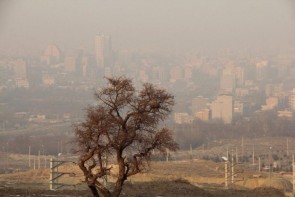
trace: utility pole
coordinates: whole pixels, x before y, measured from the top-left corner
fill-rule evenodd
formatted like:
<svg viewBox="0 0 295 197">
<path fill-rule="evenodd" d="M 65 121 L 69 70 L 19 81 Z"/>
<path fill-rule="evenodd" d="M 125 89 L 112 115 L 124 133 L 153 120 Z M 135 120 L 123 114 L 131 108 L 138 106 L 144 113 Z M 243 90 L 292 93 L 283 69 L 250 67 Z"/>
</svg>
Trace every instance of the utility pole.
<svg viewBox="0 0 295 197">
<path fill-rule="evenodd" d="M 227 147 L 227 157 L 229 160 L 229 155 L 228 144 Z"/>
<path fill-rule="evenodd" d="M 234 182 L 234 152 L 232 148 L 231 155 L 232 153 L 231 158 L 231 184 L 235 183 Z"/>
<path fill-rule="evenodd" d="M 31 168 L 31 146 L 29 146 L 29 154 L 28 158 L 29 162 L 29 168 Z"/>
<path fill-rule="evenodd" d="M 259 165 L 258 163 L 259 167 L 258 165 L 259 172 L 261 172 L 261 158 L 259 156 L 258 161 Z"/>
<path fill-rule="evenodd" d="M 242 140 L 241 144 L 242 150 L 242 159 L 244 162 L 244 139 L 242 135 Z"/>
<path fill-rule="evenodd" d="M 40 150 L 38 150 L 38 169 L 40 169 Z"/>
<path fill-rule="evenodd" d="M 205 145 L 203 144 L 202 147 L 202 151 L 204 155 L 205 146 L 204 148 Z"/>
<path fill-rule="evenodd" d="M 289 141 L 287 136 L 286 147 L 286 153 L 288 157 L 289 155 Z"/>
<path fill-rule="evenodd" d="M 60 144 L 60 149 L 61 149 L 60 153 L 63 153 L 63 143 L 61 139 Z"/>
<path fill-rule="evenodd" d="M 239 161 L 238 154 L 238 149 L 236 145 L 236 154 L 235 152 L 236 156 L 236 163 L 240 162 Z"/>
<path fill-rule="evenodd" d="M 169 149 L 167 147 L 166 152 L 166 162 L 170 161 L 169 160 Z"/>
<path fill-rule="evenodd" d="M 191 160 L 193 160 L 192 149 L 192 144 L 190 144 L 190 154 Z"/>
<path fill-rule="evenodd" d="M 7 143 L 6 146 L 7 144 L 6 149 L 6 167 L 8 170 L 8 161 L 9 157 L 8 148 L 8 141 Z"/>
<path fill-rule="evenodd" d="M 228 176 L 228 161 L 225 161 L 225 188 L 228 189 L 228 181 L 229 183 Z"/>
<path fill-rule="evenodd" d="M 269 150 L 269 179 L 271 179 L 271 155 L 272 157 L 271 153 L 272 147 L 270 147 Z"/>
<path fill-rule="evenodd" d="M 54 190 L 55 188 L 54 189 L 55 180 L 56 172 L 56 168 L 54 168 L 54 160 L 52 157 L 50 160 L 50 190 Z"/>
<path fill-rule="evenodd" d="M 72 184 L 69 184 L 59 183 L 59 178 L 65 175 L 71 175 L 75 176 L 75 173 L 63 172 L 59 172 L 59 166 L 60 166 L 66 163 L 73 163 L 70 161 L 62 161 L 57 159 L 51 158 L 50 159 L 50 176 L 49 185 L 50 183 L 49 189 L 52 190 L 56 190 L 64 186 L 76 186 Z"/>
<path fill-rule="evenodd" d="M 252 164 L 255 165 L 255 144 L 253 143 L 252 157 Z"/>
</svg>

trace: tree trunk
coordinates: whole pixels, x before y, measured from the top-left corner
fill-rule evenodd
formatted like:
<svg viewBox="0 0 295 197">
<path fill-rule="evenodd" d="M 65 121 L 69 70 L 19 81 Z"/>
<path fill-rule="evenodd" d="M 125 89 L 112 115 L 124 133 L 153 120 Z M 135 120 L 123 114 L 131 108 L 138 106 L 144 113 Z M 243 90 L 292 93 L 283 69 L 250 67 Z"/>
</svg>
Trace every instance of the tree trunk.
<svg viewBox="0 0 295 197">
<path fill-rule="evenodd" d="M 125 173 L 125 165 L 124 160 L 122 156 L 122 150 L 118 150 L 117 153 L 117 160 L 119 168 L 118 177 L 115 185 L 114 190 L 112 193 L 112 196 L 115 197 L 119 197 L 120 193 L 121 193 L 124 182 L 127 178 L 127 175 Z"/>
<path fill-rule="evenodd" d="M 98 192 L 95 186 L 96 185 L 88 185 L 88 186 L 90 189 L 92 193 L 93 197 L 100 197 Z"/>
<path fill-rule="evenodd" d="M 114 190 L 112 194 L 113 197 L 119 197 L 120 193 L 121 193 L 124 181 L 123 180 L 119 180 L 119 182 L 118 180 L 115 186 Z"/>
<path fill-rule="evenodd" d="M 109 190 L 105 188 L 99 188 L 99 190 L 103 197 L 111 197 L 111 194 Z"/>
</svg>

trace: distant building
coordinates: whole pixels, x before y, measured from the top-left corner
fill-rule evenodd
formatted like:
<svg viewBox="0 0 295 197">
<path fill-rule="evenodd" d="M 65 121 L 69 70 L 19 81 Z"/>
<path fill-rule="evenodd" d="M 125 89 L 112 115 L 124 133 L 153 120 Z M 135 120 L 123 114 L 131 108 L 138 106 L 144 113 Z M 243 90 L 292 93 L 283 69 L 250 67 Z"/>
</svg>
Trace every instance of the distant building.
<svg viewBox="0 0 295 197">
<path fill-rule="evenodd" d="M 165 82 L 169 80 L 169 73 L 167 69 L 167 68 L 160 67 L 156 66 L 157 67 L 153 67 L 152 70 L 152 79 L 154 80 L 158 80 L 162 82 Z"/>
<path fill-rule="evenodd" d="M 193 121 L 193 117 L 191 116 L 187 113 L 174 113 L 174 119 L 175 123 L 180 124 L 186 123 L 187 124 L 191 124 Z"/>
<path fill-rule="evenodd" d="M 244 68 L 240 67 L 236 67 L 235 69 L 236 85 L 238 87 L 243 87 L 245 82 L 245 72 Z"/>
<path fill-rule="evenodd" d="M 268 63 L 267 61 L 259 61 L 261 62 L 257 62 L 256 65 L 256 80 L 259 81 L 264 80 L 266 76 Z"/>
<path fill-rule="evenodd" d="M 220 83 L 220 91 L 223 92 L 232 93 L 234 91 L 235 87 L 235 76 L 231 74 L 224 74 L 221 76 Z"/>
<path fill-rule="evenodd" d="M 76 61 L 75 57 L 70 56 L 66 56 L 68 57 L 65 57 L 64 64 L 64 71 L 70 73 L 76 72 Z"/>
<path fill-rule="evenodd" d="M 90 76 L 88 69 L 89 70 L 88 66 L 89 68 L 89 58 L 84 56 L 83 58 L 82 56 L 81 62 L 82 76 L 85 77 Z"/>
<path fill-rule="evenodd" d="M 15 81 L 17 89 L 18 88 L 29 88 L 30 87 L 29 83 L 27 79 L 20 78 L 16 78 Z"/>
<path fill-rule="evenodd" d="M 29 118 L 29 122 L 44 122 L 46 119 L 46 115 L 40 114 L 36 115 L 31 115 Z"/>
<path fill-rule="evenodd" d="M 212 120 L 217 119 L 223 120 L 222 121 L 226 124 L 230 124 L 232 123 L 233 115 L 233 98 L 231 95 L 227 95 L 225 94 L 223 95 L 219 95 L 216 100 L 211 103 Z"/>
<path fill-rule="evenodd" d="M 27 66 L 25 61 L 20 59 L 12 62 L 13 69 L 14 73 L 14 78 L 16 87 L 19 88 L 29 88 L 29 82 L 27 78 Z"/>
<path fill-rule="evenodd" d="M 112 77 L 113 76 L 111 67 L 105 67 L 104 70 L 104 76 L 107 77 Z"/>
<path fill-rule="evenodd" d="M 176 66 L 176 67 L 171 68 L 170 73 L 170 82 L 175 82 L 175 81 L 183 78 L 183 70 L 180 66 Z"/>
<path fill-rule="evenodd" d="M 279 101 L 278 97 L 270 97 L 266 99 L 266 105 L 262 105 L 262 109 L 261 109 L 262 111 L 271 110 L 278 106 Z"/>
<path fill-rule="evenodd" d="M 243 97 L 247 95 L 249 95 L 249 89 L 245 88 L 236 88 L 235 93 L 236 96 L 239 97 Z"/>
<path fill-rule="evenodd" d="M 15 60 L 11 62 L 13 67 L 14 75 L 15 78 L 18 79 L 26 79 L 27 77 L 27 65 L 25 61 L 21 59 L 17 59 L 19 60 Z"/>
<path fill-rule="evenodd" d="M 285 109 L 286 110 L 278 111 L 278 112 L 277 116 L 283 118 L 288 118 L 288 119 L 293 117 L 293 112 L 289 110 Z"/>
<path fill-rule="evenodd" d="M 95 50 L 96 66 L 100 68 L 109 67 L 113 66 L 113 55 L 111 38 L 110 36 L 102 35 L 97 35 L 95 38 Z"/>
<path fill-rule="evenodd" d="M 195 115 L 195 114 L 207 108 L 207 105 L 208 99 L 201 96 L 197 96 L 199 97 L 194 97 L 196 98 L 192 99 L 192 113 L 194 117 Z"/>
<path fill-rule="evenodd" d="M 144 83 L 149 81 L 149 77 L 145 69 L 141 69 L 139 72 L 139 76 L 138 76 L 140 81 L 143 82 L 144 82 Z"/>
<path fill-rule="evenodd" d="M 235 101 L 234 104 L 234 113 L 236 114 L 243 115 L 244 111 L 244 103 L 239 101 Z"/>
<path fill-rule="evenodd" d="M 185 66 L 184 71 L 184 79 L 186 80 L 190 80 L 192 77 L 192 70 L 191 66 Z"/>
<path fill-rule="evenodd" d="M 295 88 L 293 88 L 293 89 L 290 96 L 289 97 L 289 107 L 291 110 L 295 111 Z"/>
<path fill-rule="evenodd" d="M 55 84 L 55 78 L 52 76 L 48 74 L 44 74 L 42 77 L 42 82 L 44 86 L 51 86 Z"/>
<path fill-rule="evenodd" d="M 50 65 L 60 62 L 61 58 L 62 55 L 60 50 L 56 45 L 52 44 L 51 44 L 49 45 L 48 45 L 44 51 L 44 52 L 41 57 L 41 62 L 46 63 L 44 64 Z"/>
<path fill-rule="evenodd" d="M 196 113 L 195 114 L 195 118 L 199 119 L 206 122 L 210 120 L 210 110 L 208 109 L 204 109 Z"/>
</svg>

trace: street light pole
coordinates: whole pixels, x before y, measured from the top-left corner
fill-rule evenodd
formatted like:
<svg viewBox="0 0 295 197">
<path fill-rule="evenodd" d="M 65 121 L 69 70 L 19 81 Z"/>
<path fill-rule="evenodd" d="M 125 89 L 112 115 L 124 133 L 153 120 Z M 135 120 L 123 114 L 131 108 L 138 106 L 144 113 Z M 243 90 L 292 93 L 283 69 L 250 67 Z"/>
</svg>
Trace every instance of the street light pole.
<svg viewBox="0 0 295 197">
<path fill-rule="evenodd" d="M 271 170 L 272 172 L 271 165 L 271 158 L 272 154 L 271 156 L 272 147 L 270 147 L 269 150 L 269 179 L 271 179 Z"/>
</svg>

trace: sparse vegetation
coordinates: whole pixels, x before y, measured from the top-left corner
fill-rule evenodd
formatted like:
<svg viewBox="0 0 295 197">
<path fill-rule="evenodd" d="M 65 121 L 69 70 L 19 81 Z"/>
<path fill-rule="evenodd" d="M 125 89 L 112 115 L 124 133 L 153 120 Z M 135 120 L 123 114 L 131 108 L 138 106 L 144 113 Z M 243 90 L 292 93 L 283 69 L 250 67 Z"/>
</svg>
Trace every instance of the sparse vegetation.
<svg viewBox="0 0 295 197">
<path fill-rule="evenodd" d="M 143 88 L 137 93 L 130 79 L 122 77 L 116 78 L 108 78 L 108 86 L 102 88 L 95 94 L 97 101 L 97 106 L 90 106 L 87 111 L 87 116 L 85 121 L 75 127 L 75 140 L 77 144 L 77 151 L 80 155 L 79 162 L 79 166 L 85 177 L 85 181 L 92 192 L 93 196 L 100 196 L 99 191 L 102 196 L 119 196 L 122 190 L 123 185 L 127 178 L 144 171 L 146 162 L 149 161 L 153 150 L 164 153 L 167 149 L 173 151 L 177 150 L 178 146 L 172 136 L 172 132 L 167 128 L 158 129 L 159 123 L 167 118 L 171 111 L 174 103 L 174 97 L 165 90 L 158 88 L 151 84 L 143 84 Z M 118 167 L 115 183 L 110 190 L 102 181 L 113 170 L 111 166 L 105 165 L 111 159 Z"/>
</svg>

